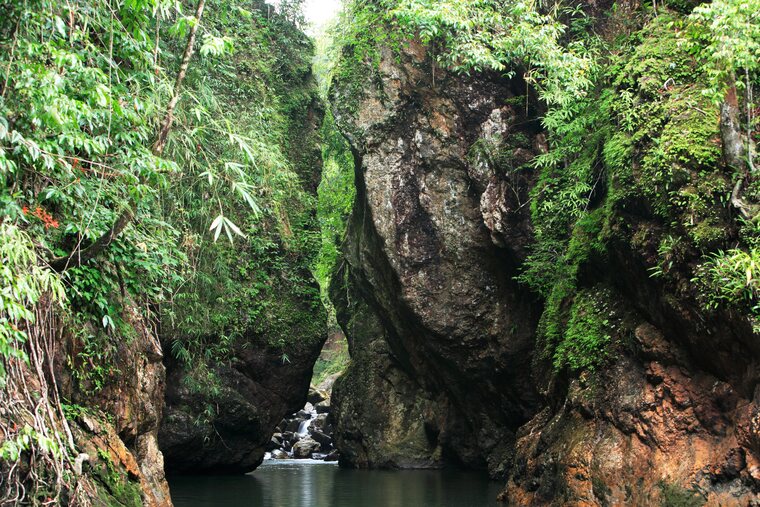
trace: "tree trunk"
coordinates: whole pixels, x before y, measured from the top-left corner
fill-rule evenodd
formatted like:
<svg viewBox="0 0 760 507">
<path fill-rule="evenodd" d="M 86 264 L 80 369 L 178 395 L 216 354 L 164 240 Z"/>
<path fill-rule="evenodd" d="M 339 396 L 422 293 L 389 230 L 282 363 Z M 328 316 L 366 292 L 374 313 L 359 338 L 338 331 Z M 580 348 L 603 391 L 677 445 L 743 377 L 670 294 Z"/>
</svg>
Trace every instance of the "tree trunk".
<svg viewBox="0 0 760 507">
<path fill-rule="evenodd" d="M 740 112 L 734 75 L 729 74 L 729 84 L 724 102 L 720 105 L 720 129 L 724 162 L 732 169 L 739 172 L 738 178 L 734 185 L 730 198 L 731 205 L 746 219 L 751 219 L 754 213 L 753 207 L 746 203 L 742 198 L 743 185 L 748 173 L 748 169 L 751 164 L 745 156 L 745 151 L 739 119 Z"/>
<path fill-rule="evenodd" d="M 196 36 L 201 20 L 206 0 L 198 0 L 195 16 L 195 22 L 191 28 L 173 90 L 172 97 L 167 106 L 165 115 L 160 127 L 157 139 L 152 149 L 154 155 L 162 156 L 174 119 L 174 112 L 180 97 L 181 88 L 187 72 L 193 53 Z M 56 271 L 61 272 L 71 267 L 79 266 L 93 258 L 102 251 L 108 248 L 134 218 L 137 203 L 132 201 L 122 212 L 109 230 L 85 249 L 77 248 L 67 256 L 56 258 L 49 262 L 50 267 Z"/>
<path fill-rule="evenodd" d="M 164 119 L 159 130 L 158 137 L 153 147 L 153 153 L 160 156 L 163 152 L 170 131 L 174 120 L 174 112 L 180 96 L 181 88 L 183 82 L 193 53 L 196 35 L 204 9 L 205 4 L 205 0 L 199 0 L 197 6 L 195 16 L 196 22 L 192 27 L 189 35 L 179 71 L 176 79 L 172 97 L 167 107 Z"/>
<path fill-rule="evenodd" d="M 738 102 L 737 92 L 735 84 L 732 81 L 726 93 L 726 97 L 720 108 L 720 129 L 723 148 L 724 159 L 727 165 L 737 170 L 744 168 L 744 146 L 741 134 L 741 126 L 739 122 L 739 116 L 740 112 Z"/>
</svg>

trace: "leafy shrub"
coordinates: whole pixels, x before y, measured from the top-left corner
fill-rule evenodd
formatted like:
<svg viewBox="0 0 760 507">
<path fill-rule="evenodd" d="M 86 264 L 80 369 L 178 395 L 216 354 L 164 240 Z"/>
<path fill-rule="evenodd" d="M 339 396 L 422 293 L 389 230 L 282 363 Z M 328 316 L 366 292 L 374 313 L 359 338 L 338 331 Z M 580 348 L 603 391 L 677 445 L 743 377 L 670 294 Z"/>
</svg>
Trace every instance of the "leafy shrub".
<svg viewBox="0 0 760 507">
<path fill-rule="evenodd" d="M 760 250 L 754 247 L 749 250 L 734 249 L 713 254 L 697 268 L 694 280 L 701 289 L 702 300 L 708 309 L 725 308 L 733 309 L 747 312 L 751 318 L 753 326 L 755 332 L 760 332 L 760 282 L 758 278 L 760 274 Z"/>
</svg>

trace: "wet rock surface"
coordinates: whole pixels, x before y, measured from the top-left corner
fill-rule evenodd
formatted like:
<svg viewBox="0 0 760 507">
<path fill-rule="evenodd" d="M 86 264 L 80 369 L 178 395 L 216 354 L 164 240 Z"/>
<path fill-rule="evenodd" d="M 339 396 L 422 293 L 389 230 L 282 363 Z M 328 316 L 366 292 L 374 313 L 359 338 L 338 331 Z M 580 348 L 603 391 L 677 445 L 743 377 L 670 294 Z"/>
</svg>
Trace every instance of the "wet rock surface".
<svg viewBox="0 0 760 507">
<path fill-rule="evenodd" d="M 319 400 L 316 407 L 308 401 L 303 409 L 282 420 L 277 427 L 267 449 L 269 453 L 267 457 L 273 459 L 322 459 L 326 461 L 337 461 L 340 453 L 334 448 L 332 435 L 334 428 L 329 416 L 330 398 L 330 391 L 319 391 L 312 386 L 309 390 L 308 400 Z M 285 431 L 279 431 L 284 427 Z M 318 410 L 320 404 L 322 409 Z"/>
<path fill-rule="evenodd" d="M 561 408 L 547 407 L 519 430 L 513 471 L 503 497 L 515 506 L 554 503 L 585 503 L 591 505 L 665 505 L 667 495 L 690 496 L 693 505 L 750 505 L 758 497 L 757 456 L 743 440 L 742 425 L 744 410 L 752 406 L 728 383 L 697 368 L 683 349 L 667 341 L 661 331 L 645 322 L 636 329 L 636 346 L 641 355 L 624 355 L 595 379 L 574 379 L 567 388 L 565 402 Z"/>
<path fill-rule="evenodd" d="M 357 200 L 349 228 L 345 262 L 330 291 L 349 344 L 352 362 L 346 374 L 335 383 L 332 400 L 336 423 L 335 443 L 341 451 L 341 465 L 361 467 L 439 467 L 451 462 L 489 470 L 495 476 L 505 476 L 504 461 L 514 441 L 514 430 L 534 413 L 538 398 L 530 378 L 533 332 L 539 311 L 531 297 L 520 294 L 514 281 L 514 266 L 532 237 L 525 210 L 514 213 L 526 197 L 531 174 L 528 170 L 506 185 L 496 168 L 481 156 L 479 139 L 484 135 L 496 148 L 527 159 L 533 151 L 530 140 L 535 135 L 520 109 L 504 105 L 517 84 L 493 74 L 469 79 L 437 69 L 435 85 L 430 60 L 422 47 L 413 44 L 405 48 L 399 64 L 391 53 L 384 53 L 376 79 L 365 83 L 367 94 L 355 110 L 337 108 L 336 119 L 350 141 L 356 157 Z M 337 84 L 333 104 L 346 103 Z M 509 145 L 510 135 L 520 133 L 521 145 Z"/>
<path fill-rule="evenodd" d="M 309 392 L 307 396 L 307 402 L 313 406 L 317 405 L 328 400 L 329 396 L 327 392 L 320 390 L 312 386 L 310 386 Z"/>
<path fill-rule="evenodd" d="M 123 319 L 135 332 L 130 339 L 123 339 L 115 352 L 114 363 L 118 365 L 119 375 L 104 384 L 101 389 L 95 389 L 85 380 L 76 381 L 69 366 L 73 358 L 77 358 L 82 345 L 76 337 L 66 334 L 55 358 L 56 379 L 63 397 L 70 403 L 99 409 L 113 418 L 108 421 L 101 421 L 86 415 L 75 417 L 71 427 L 78 446 L 87 457 L 81 465 L 87 467 L 89 463 L 97 460 L 99 450 L 107 450 L 112 463 L 125 468 L 130 479 L 136 480 L 140 485 L 143 504 L 149 507 L 171 507 L 171 499 L 164 472 L 164 459 L 157 443 L 157 435 L 162 415 L 165 384 L 165 369 L 162 362 L 163 352 L 157 336 L 151 326 L 141 318 L 139 313 L 129 301 L 123 307 Z"/>
<path fill-rule="evenodd" d="M 321 447 L 319 443 L 309 437 L 305 437 L 298 440 L 293 447 L 293 458 L 298 459 L 311 459 L 314 453 L 320 451 Z"/>
</svg>

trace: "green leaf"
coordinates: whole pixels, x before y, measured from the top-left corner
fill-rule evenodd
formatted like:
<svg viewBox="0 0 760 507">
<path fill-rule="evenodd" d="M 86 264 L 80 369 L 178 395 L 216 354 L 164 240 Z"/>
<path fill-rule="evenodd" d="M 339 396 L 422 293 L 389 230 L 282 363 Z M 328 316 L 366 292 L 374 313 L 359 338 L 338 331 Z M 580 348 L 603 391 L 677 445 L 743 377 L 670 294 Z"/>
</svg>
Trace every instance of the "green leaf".
<svg viewBox="0 0 760 507">
<path fill-rule="evenodd" d="M 227 231 L 231 230 L 236 234 L 244 238 L 246 237 L 239 228 L 238 226 L 231 221 L 225 217 L 224 220 L 226 225 L 229 229 Z M 232 242 L 232 236 L 228 233 L 228 237 L 229 235 L 230 242 Z"/>
<path fill-rule="evenodd" d="M 209 231 L 215 230 L 214 238 L 214 242 L 216 242 L 221 232 L 224 225 L 224 217 L 221 213 L 212 223 L 209 229 Z"/>
<path fill-rule="evenodd" d="M 66 37 L 66 27 L 64 22 L 59 16 L 55 16 L 54 19 L 56 30 L 62 37 Z"/>
</svg>

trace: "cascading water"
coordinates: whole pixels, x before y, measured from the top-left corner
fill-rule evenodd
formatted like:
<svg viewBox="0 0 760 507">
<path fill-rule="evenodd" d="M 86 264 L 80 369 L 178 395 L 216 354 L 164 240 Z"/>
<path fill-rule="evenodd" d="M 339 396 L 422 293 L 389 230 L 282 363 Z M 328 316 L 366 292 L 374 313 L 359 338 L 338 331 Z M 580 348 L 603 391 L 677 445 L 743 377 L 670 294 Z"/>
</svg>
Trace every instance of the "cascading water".
<svg viewBox="0 0 760 507">
<path fill-rule="evenodd" d="M 312 409 L 309 413 L 309 419 L 302 421 L 299 425 L 299 427 L 296 433 L 299 437 L 303 437 L 309 435 L 309 428 L 314 419 L 316 418 L 317 414 L 316 410 Z"/>
<path fill-rule="evenodd" d="M 270 445 L 265 456 L 265 460 L 288 460 L 292 459 L 303 460 L 338 462 L 339 455 L 332 443 L 332 426 L 327 421 L 329 410 L 329 402 L 322 403 L 328 399 L 324 397 L 317 400 L 317 406 L 308 401 L 303 409 L 282 420 L 271 440 Z"/>
<path fill-rule="evenodd" d="M 295 437 L 291 440 L 291 444 L 295 444 L 298 440 L 310 437 L 310 433 L 309 428 L 316 419 L 318 414 L 315 408 L 309 403 L 307 403 L 303 410 L 297 414 L 293 414 L 303 416 L 304 413 L 308 414 L 308 418 L 300 420 L 300 422 L 296 431 L 291 434 Z M 289 458 L 293 458 L 294 454 L 292 447 L 284 451 L 281 448 L 279 452 L 285 452 Z M 272 452 L 267 451 L 264 456 L 265 461 L 271 459 L 274 457 Z M 283 434 L 279 434 L 281 439 Z"/>
</svg>

